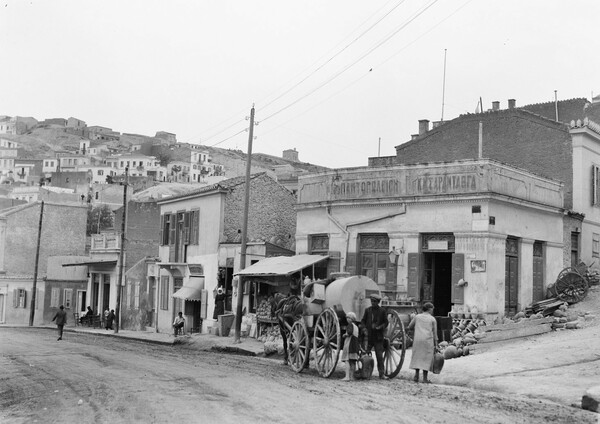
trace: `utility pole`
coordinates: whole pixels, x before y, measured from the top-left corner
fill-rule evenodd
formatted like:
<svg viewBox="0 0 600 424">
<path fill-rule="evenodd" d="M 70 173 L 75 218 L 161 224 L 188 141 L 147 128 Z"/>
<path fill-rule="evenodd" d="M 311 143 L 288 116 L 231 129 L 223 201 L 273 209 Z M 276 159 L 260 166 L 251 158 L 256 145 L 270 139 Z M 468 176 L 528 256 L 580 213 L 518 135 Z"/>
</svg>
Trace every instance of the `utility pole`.
<svg viewBox="0 0 600 424">
<path fill-rule="evenodd" d="M 125 176 L 123 184 L 124 188 L 123 195 L 123 210 L 121 228 L 121 233 L 119 263 L 119 269 L 117 289 L 117 295 L 115 317 L 115 326 L 114 333 L 119 333 L 120 317 L 121 291 L 123 278 L 124 256 L 125 250 L 124 248 L 126 237 L 127 203 L 128 174 L 128 166 L 125 169 Z"/>
<path fill-rule="evenodd" d="M 32 292 L 31 301 L 31 306 L 30 313 L 29 326 L 33 326 L 34 321 L 36 298 L 38 269 L 41 238 L 43 218 L 44 205 L 44 201 L 42 199 L 41 203 L 40 216 L 39 220 L 38 235 L 36 251 L 35 264 L 34 271 Z"/>
<path fill-rule="evenodd" d="M 247 161 L 245 181 L 246 188 L 245 193 L 243 220 L 242 226 L 240 258 L 240 270 L 244 269 L 246 265 L 247 232 L 250 196 L 250 185 L 251 163 L 252 146 L 254 122 L 255 109 L 253 104 L 250 114 L 250 120 L 248 144 Z M 242 276 L 238 276 L 237 302 L 236 306 L 235 323 L 235 334 L 234 343 L 240 343 L 241 323 L 242 317 L 243 295 L 243 280 Z"/>
<path fill-rule="evenodd" d="M 380 157 L 380 149 L 381 141 L 381 137 L 379 137 L 378 146 L 378 157 Z"/>
</svg>

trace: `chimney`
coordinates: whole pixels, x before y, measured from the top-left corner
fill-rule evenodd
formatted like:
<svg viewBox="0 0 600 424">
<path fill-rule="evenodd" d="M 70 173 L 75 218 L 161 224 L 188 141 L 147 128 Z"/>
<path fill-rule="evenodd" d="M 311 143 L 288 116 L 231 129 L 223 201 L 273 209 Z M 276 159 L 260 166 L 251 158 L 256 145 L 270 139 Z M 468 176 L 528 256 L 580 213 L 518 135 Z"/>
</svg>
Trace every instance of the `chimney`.
<svg viewBox="0 0 600 424">
<path fill-rule="evenodd" d="M 492 104 L 492 110 L 494 111 L 498 111 L 500 108 L 500 102 L 498 101 L 493 101 Z"/>
<path fill-rule="evenodd" d="M 417 134 L 412 134 L 411 136 L 411 140 L 414 140 L 420 136 Z"/>
<path fill-rule="evenodd" d="M 425 119 L 423 119 L 418 121 L 419 123 L 419 135 L 422 135 L 429 131 L 429 120 Z"/>
<path fill-rule="evenodd" d="M 508 108 L 510 109 L 514 109 L 516 105 L 516 100 L 514 99 L 509 99 L 508 102 Z"/>
</svg>

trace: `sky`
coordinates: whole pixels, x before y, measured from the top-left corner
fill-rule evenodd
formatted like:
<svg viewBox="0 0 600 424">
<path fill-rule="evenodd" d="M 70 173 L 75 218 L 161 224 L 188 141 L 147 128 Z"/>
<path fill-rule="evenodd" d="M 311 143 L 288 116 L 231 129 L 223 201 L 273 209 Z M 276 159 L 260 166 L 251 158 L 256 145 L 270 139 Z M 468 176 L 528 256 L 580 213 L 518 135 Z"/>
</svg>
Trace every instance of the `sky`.
<svg viewBox="0 0 600 424">
<path fill-rule="evenodd" d="M 32 116 L 38 119 L 72 116 L 116 131 L 153 136 L 158 130 L 176 133 L 178 141 L 247 151 L 250 108 L 256 108 L 252 151 L 281 157 L 284 150 L 296 148 L 300 161 L 333 168 L 366 166 L 370 157 L 395 155 L 394 147 L 409 140 L 418 130 L 418 119 L 449 120 L 465 113 L 475 113 L 480 97 L 485 111 L 496 100 L 506 109 L 508 99 L 516 99 L 517 106 L 552 101 L 573 98 L 588 98 L 600 94 L 600 38 L 598 34 L 599 0 L 518 0 L 338 0 L 293 2 L 284 0 L 115 0 L 91 1 L 74 0 L 3 0 L 0 4 L 0 115 Z"/>
</svg>

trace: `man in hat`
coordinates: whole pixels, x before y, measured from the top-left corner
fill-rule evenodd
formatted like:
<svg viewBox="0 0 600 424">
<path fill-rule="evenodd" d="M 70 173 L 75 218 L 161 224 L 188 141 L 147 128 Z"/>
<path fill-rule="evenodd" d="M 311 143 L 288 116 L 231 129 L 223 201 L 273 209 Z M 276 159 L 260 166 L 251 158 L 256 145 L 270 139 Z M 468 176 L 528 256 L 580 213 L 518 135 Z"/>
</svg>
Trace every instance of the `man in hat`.
<svg viewBox="0 0 600 424">
<path fill-rule="evenodd" d="M 370 295 L 371 305 L 370 307 L 366 309 L 362 319 L 363 330 L 366 334 L 368 338 L 367 348 L 367 352 L 370 352 L 374 347 L 377 364 L 380 379 L 389 379 L 385 376 L 384 361 L 383 357 L 384 351 L 384 333 L 388 323 L 387 312 L 384 308 L 380 307 L 381 296 L 377 293 Z"/>
<path fill-rule="evenodd" d="M 52 320 L 52 321 L 56 321 L 57 329 L 58 333 L 58 337 L 57 341 L 58 341 L 62 340 L 63 330 L 64 325 L 66 325 L 67 321 L 67 315 L 65 311 L 64 310 L 64 306 L 60 305 L 59 309 L 56 313 Z"/>
</svg>

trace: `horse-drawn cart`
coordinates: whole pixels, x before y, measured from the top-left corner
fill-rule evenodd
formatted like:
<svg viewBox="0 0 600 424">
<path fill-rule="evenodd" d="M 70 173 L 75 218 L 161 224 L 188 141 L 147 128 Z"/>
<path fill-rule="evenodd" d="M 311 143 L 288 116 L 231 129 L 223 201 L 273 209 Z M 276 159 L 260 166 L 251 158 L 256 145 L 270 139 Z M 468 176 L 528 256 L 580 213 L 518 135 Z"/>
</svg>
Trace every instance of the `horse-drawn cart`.
<svg viewBox="0 0 600 424">
<path fill-rule="evenodd" d="M 344 277 L 333 281 L 327 280 L 312 282 L 303 289 L 296 308 L 288 308 L 287 313 L 284 305 L 279 324 L 283 326 L 284 343 L 289 358 L 288 363 L 295 372 L 300 372 L 308 367 L 312 352 L 316 369 L 321 376 L 328 377 L 334 372 L 343 346 L 343 335 L 347 324 L 346 313 L 354 312 L 359 322 L 370 305 L 369 295 L 380 292 L 377 284 L 368 277 L 360 276 Z M 406 345 L 404 325 L 398 312 L 388 308 L 388 317 L 389 323 L 385 333 L 384 352 L 384 367 L 386 377 L 393 378 L 398 374 L 404 362 Z"/>
</svg>

